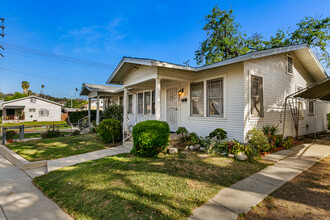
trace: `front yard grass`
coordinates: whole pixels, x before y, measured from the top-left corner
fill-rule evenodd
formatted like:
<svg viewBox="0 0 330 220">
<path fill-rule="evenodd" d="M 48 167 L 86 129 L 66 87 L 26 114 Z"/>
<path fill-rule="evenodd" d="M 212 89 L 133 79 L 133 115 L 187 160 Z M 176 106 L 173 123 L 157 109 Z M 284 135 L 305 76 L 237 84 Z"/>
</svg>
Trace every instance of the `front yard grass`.
<svg viewBox="0 0 330 220">
<path fill-rule="evenodd" d="M 220 190 L 262 169 L 268 165 L 257 161 L 251 162 L 240 162 L 233 159 L 221 157 L 213 157 L 201 158 L 195 153 L 163 156 L 156 158 L 140 158 L 125 154 L 86 162 L 58 170 L 36 178 L 33 181 L 48 197 L 52 199 L 64 210 L 76 219 L 183 219 L 190 216 L 193 209 L 204 204 Z"/>
<path fill-rule="evenodd" d="M 88 134 L 86 135 L 82 135 L 61 137 L 44 139 L 28 141 L 24 142 L 17 142 L 6 145 L 6 146 L 20 155 L 24 158 L 30 161 L 35 161 L 55 159 L 66 157 L 79 154 L 87 153 L 93 151 L 100 150 L 111 147 L 112 145 L 103 143 L 97 134 Z"/>
</svg>

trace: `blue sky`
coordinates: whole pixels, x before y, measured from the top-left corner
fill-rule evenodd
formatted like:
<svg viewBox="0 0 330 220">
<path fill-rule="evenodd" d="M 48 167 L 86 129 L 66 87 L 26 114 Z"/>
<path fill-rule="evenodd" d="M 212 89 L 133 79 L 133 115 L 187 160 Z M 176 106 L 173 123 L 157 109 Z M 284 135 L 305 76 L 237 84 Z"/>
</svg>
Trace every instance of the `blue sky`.
<svg viewBox="0 0 330 220">
<path fill-rule="evenodd" d="M 199 43 L 205 39 L 205 34 L 202 30 L 203 24 L 203 16 L 208 14 L 216 4 L 223 9 L 233 9 L 237 21 L 248 34 L 259 33 L 266 37 L 274 34 L 277 29 L 292 27 L 305 16 L 312 16 L 318 15 L 330 16 L 330 1 L 287 0 L 261 1 L 177 1 L 173 0 L 163 1 L 148 0 L 136 1 L 119 1 L 65 0 L 49 1 L 24 0 L 20 1 L 1 1 L 0 16 L 5 18 L 5 38 L 0 39 L 0 44 L 4 46 L 6 50 L 2 52 L 6 58 L 0 58 L 0 91 L 7 93 L 21 91 L 20 82 L 25 79 L 30 82 L 32 91 L 38 93 L 43 83 L 45 87 L 45 93 L 58 97 L 69 97 L 71 91 L 81 87 L 82 83 L 104 84 L 115 67 L 123 56 L 150 58 L 181 64 L 189 59 L 190 66 L 196 66 L 194 59 L 194 51 L 199 48 Z M 52 55 L 65 56 L 85 60 L 103 65 L 85 65 L 83 61 L 69 62 Z"/>
</svg>

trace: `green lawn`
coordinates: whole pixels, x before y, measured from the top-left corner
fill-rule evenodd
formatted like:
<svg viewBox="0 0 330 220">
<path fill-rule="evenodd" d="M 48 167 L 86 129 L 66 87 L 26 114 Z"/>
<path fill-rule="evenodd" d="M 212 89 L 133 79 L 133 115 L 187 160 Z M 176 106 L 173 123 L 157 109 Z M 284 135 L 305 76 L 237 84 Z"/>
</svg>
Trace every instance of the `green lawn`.
<svg viewBox="0 0 330 220">
<path fill-rule="evenodd" d="M 187 154 L 163 156 L 159 158 L 137 158 L 127 154 L 86 162 L 54 171 L 34 179 L 34 183 L 50 198 L 54 200 L 60 207 L 76 219 L 184 219 L 191 215 L 193 209 L 204 204 L 220 190 L 262 169 L 268 165 L 256 161 L 252 162 L 240 162 L 233 159 L 218 157 L 200 158 L 194 153 Z"/>
<path fill-rule="evenodd" d="M 67 125 L 67 122 L 65 121 L 53 121 L 55 122 L 49 121 L 39 121 L 37 122 L 29 122 L 13 123 L 3 123 L 2 127 L 3 126 L 19 126 L 24 124 L 25 126 L 46 125 L 54 125 L 52 124 L 59 125 Z"/>
<path fill-rule="evenodd" d="M 24 136 L 24 138 L 30 138 L 41 137 L 41 133 L 25 133 Z M 13 139 L 19 139 L 20 137 L 19 131 L 14 137 Z M 61 135 L 64 136 L 69 134 L 72 132 L 61 132 Z M 1 139 L 3 137 L 1 136 L 0 136 Z"/>
<path fill-rule="evenodd" d="M 17 142 L 6 145 L 9 148 L 16 152 L 24 158 L 30 161 L 34 161 L 54 159 L 80 154 L 103 149 L 111 147 L 112 145 L 103 143 L 100 139 L 96 134 L 88 134 L 86 135 L 82 135 L 72 136 L 53 138 L 44 139 L 21 142 Z"/>
</svg>

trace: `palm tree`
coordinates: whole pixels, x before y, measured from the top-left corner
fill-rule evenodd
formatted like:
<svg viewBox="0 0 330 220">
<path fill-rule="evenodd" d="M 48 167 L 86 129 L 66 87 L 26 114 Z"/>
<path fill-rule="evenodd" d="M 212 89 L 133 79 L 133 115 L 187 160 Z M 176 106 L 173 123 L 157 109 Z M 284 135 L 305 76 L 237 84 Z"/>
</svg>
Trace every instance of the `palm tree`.
<svg viewBox="0 0 330 220">
<path fill-rule="evenodd" d="M 30 83 L 27 81 L 23 81 L 21 82 L 21 86 L 23 89 L 23 93 L 28 94 L 28 88 L 30 87 Z"/>
<path fill-rule="evenodd" d="M 41 89 L 42 88 L 40 93 L 40 97 L 42 95 L 45 87 L 45 85 L 41 85 Z"/>
</svg>

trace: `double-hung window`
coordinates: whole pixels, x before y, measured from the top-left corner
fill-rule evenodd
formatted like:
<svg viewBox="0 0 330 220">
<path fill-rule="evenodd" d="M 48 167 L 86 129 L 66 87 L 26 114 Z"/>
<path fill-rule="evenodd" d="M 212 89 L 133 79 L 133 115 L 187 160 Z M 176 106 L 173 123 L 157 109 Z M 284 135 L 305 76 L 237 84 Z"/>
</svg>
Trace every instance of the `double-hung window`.
<svg viewBox="0 0 330 220">
<path fill-rule="evenodd" d="M 308 100 L 308 114 L 310 115 L 314 115 L 314 104 L 313 100 Z"/>
<path fill-rule="evenodd" d="M 223 112 L 224 107 L 223 96 L 223 78 L 219 78 L 221 79 L 216 79 L 207 81 L 207 116 L 217 116 L 222 117 L 224 116 Z"/>
<path fill-rule="evenodd" d="M 262 77 L 254 76 L 252 74 L 251 79 L 251 106 L 250 113 L 252 117 L 264 117 L 264 112 L 263 93 L 263 81 Z"/>
<path fill-rule="evenodd" d="M 155 114 L 155 91 L 152 91 L 152 114 Z"/>
<path fill-rule="evenodd" d="M 119 101 L 119 105 L 122 106 L 123 106 L 123 96 L 120 96 Z"/>
<path fill-rule="evenodd" d="M 131 114 L 132 114 L 132 107 L 133 101 L 133 97 L 134 96 L 130 95 L 128 97 L 128 113 Z"/>
<path fill-rule="evenodd" d="M 145 92 L 144 95 L 144 114 L 149 114 L 151 111 L 151 92 L 149 91 L 147 92 Z"/>
<path fill-rule="evenodd" d="M 137 111 L 138 109 L 137 113 L 142 114 L 143 114 L 143 93 L 138 93 L 137 96 L 137 109 L 138 107 Z"/>
<path fill-rule="evenodd" d="M 196 83 L 192 83 L 191 86 L 191 93 L 190 97 L 191 109 L 191 115 L 194 116 L 203 116 L 204 114 L 204 84 L 203 82 L 200 82 Z"/>
</svg>

